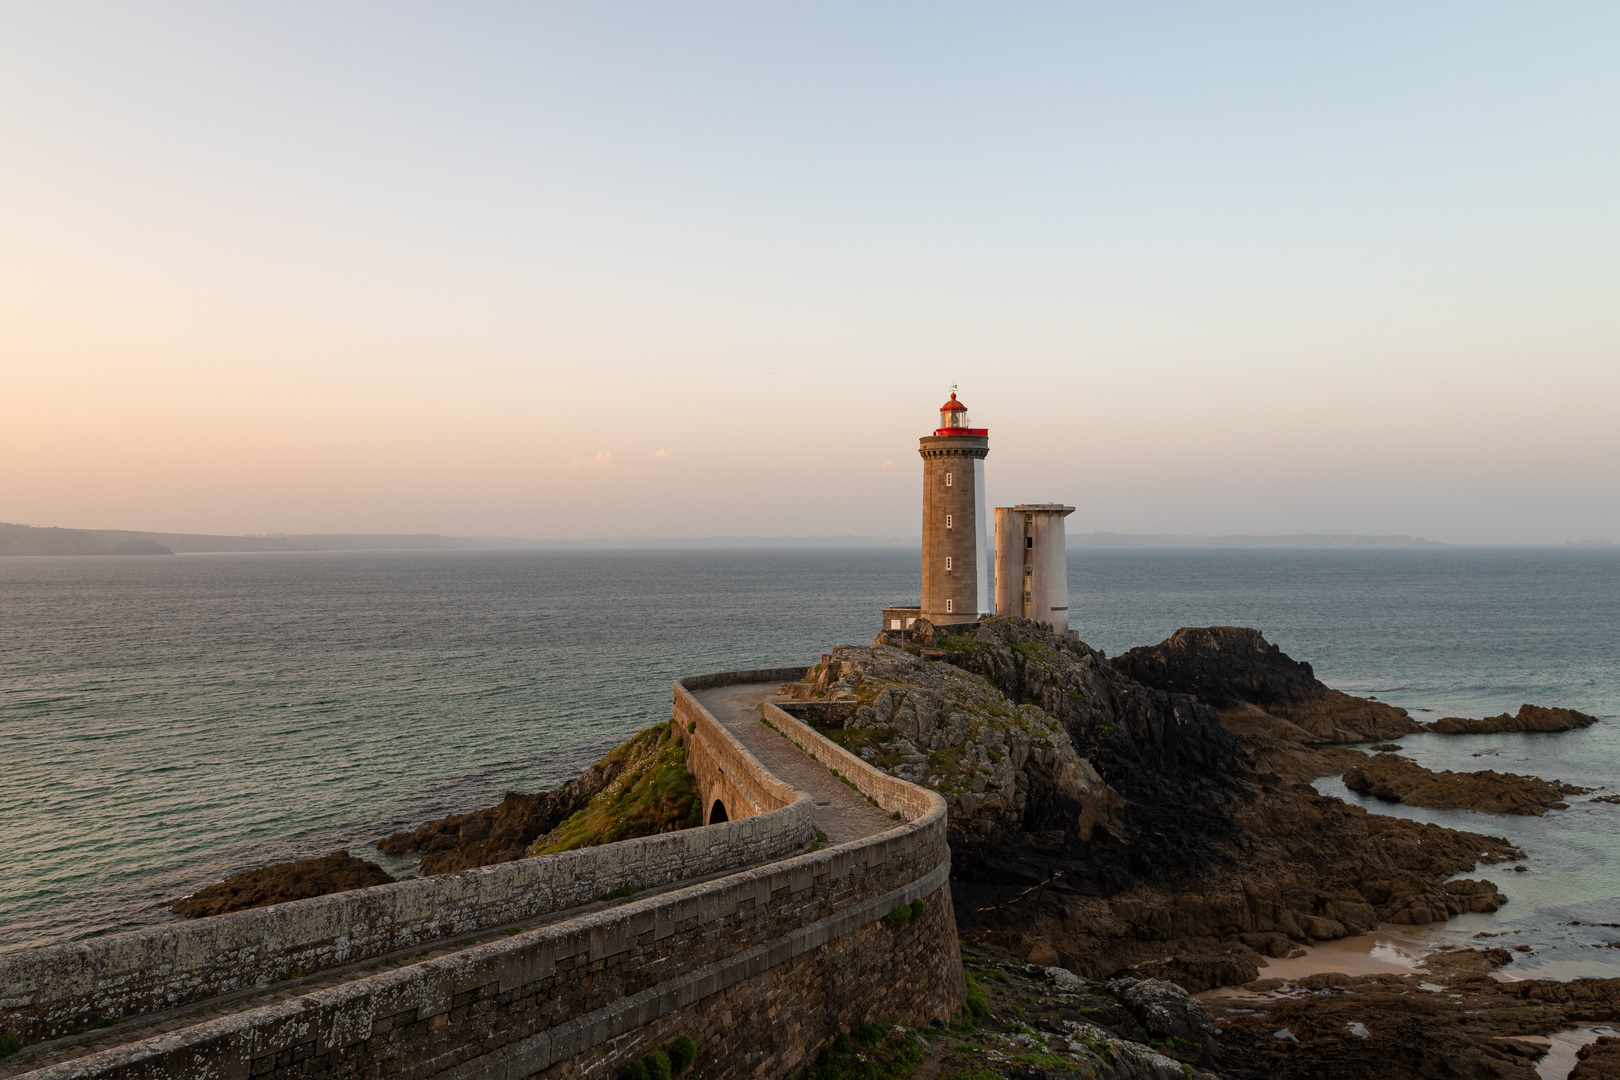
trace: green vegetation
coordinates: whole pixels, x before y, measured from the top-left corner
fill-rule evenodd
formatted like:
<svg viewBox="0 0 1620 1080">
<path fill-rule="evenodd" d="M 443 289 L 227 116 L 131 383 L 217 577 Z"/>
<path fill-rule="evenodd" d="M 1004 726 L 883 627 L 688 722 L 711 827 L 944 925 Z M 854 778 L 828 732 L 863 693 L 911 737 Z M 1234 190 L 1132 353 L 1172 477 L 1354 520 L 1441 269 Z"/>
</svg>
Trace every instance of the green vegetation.
<svg viewBox="0 0 1620 1080">
<path fill-rule="evenodd" d="M 883 919 L 885 924 L 891 926 L 897 926 L 909 921 L 921 919 L 926 911 L 926 902 L 923 898 L 919 898 L 906 905 L 899 905 L 892 909 Z"/>
<path fill-rule="evenodd" d="M 672 1043 L 669 1049 L 669 1056 L 672 1068 L 678 1073 L 683 1072 L 695 1062 L 697 1053 L 695 1041 L 689 1036 L 682 1035 Z"/>
<path fill-rule="evenodd" d="M 632 887 L 628 885 L 622 885 L 604 894 L 601 899 L 605 901 L 627 898 L 633 895 L 636 890 Z"/>
<path fill-rule="evenodd" d="M 841 1034 L 819 1053 L 815 1064 L 808 1075 L 809 1080 L 905 1080 L 913 1075 L 917 1066 L 924 1058 L 923 1045 L 915 1035 L 902 1029 L 888 1028 L 869 1022 L 861 1025 L 852 1032 Z"/>
<path fill-rule="evenodd" d="M 623 766 L 614 780 L 597 793 L 588 805 L 534 843 L 530 855 L 544 855 L 701 825 L 702 808 L 693 779 L 685 768 L 686 753 L 671 722 L 644 729 L 604 758 L 604 764 L 620 760 Z"/>
<path fill-rule="evenodd" d="M 965 972 L 966 986 L 966 993 L 965 1006 L 970 1016 L 976 1021 L 981 1019 L 989 1012 L 989 999 L 986 990 L 974 977 L 970 972 Z"/>
<path fill-rule="evenodd" d="M 7 1057 L 18 1052 L 22 1047 L 21 1040 L 15 1036 L 11 1035 L 0 1035 L 0 1058 Z"/>
<path fill-rule="evenodd" d="M 697 1054 L 696 1045 L 690 1036 L 682 1035 L 664 1050 L 655 1050 L 637 1060 L 628 1063 L 620 1068 L 617 1075 L 619 1080 L 670 1080 L 685 1073 L 695 1061 Z"/>
</svg>

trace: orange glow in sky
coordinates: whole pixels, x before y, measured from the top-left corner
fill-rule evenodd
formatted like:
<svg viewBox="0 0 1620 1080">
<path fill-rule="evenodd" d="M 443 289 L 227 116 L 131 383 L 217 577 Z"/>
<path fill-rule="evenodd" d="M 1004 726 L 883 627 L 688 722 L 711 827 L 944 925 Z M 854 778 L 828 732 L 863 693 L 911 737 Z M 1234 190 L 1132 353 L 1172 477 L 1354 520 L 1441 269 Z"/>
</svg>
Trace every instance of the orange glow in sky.
<svg viewBox="0 0 1620 1080">
<path fill-rule="evenodd" d="M 1407 533 L 1451 541 L 1544 543 L 1620 534 L 1620 66 L 1612 62 L 1620 8 L 1360 5 L 1351 10 L 1048 7 L 637 5 L 431 7 L 11 4 L 0 16 L 0 519 L 42 525 L 217 532 L 417 532 L 528 537 L 916 534 L 920 436 L 952 383 L 991 435 L 991 502 L 1061 500 L 1080 507 L 1069 532 Z"/>
</svg>

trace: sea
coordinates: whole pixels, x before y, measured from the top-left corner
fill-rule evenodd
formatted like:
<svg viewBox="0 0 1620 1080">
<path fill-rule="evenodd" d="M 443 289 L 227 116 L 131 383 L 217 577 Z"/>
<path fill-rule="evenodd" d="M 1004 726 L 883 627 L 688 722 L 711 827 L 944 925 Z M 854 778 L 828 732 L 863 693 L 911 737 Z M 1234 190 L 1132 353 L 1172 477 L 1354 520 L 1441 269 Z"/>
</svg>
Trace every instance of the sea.
<svg viewBox="0 0 1620 1080">
<path fill-rule="evenodd" d="M 175 920 L 167 908 L 192 891 L 243 869 L 345 849 L 399 873 L 410 863 L 375 851 L 386 834 L 568 780 L 631 732 L 669 717 L 672 679 L 688 673 L 813 662 L 834 645 L 868 643 L 879 629 L 879 608 L 917 598 L 916 549 L 363 552 L 0 558 L 0 952 L 68 942 Z M 1620 551 L 1610 549 L 1432 547 L 1385 549 L 1083 549 L 1069 552 L 1071 624 L 1086 642 L 1111 654 L 1160 641 L 1181 626 L 1252 625 L 1332 686 L 1408 708 L 1418 718 L 1493 715 L 1526 702 L 1573 707 L 1605 717 L 1597 726 L 1557 735 L 1417 736 L 1401 740 L 1405 752 L 1430 768 L 1496 768 L 1620 792 Z M 1511 902 L 1495 915 L 1469 915 L 1428 931 L 1438 943 L 1530 945 L 1510 969 L 1524 976 L 1620 975 L 1620 806 L 1571 797 L 1570 808 L 1538 818 L 1418 810 L 1358 796 L 1326 777 L 1318 789 L 1369 809 L 1505 837 L 1525 850 L 1524 870 L 1481 868 Z"/>
</svg>

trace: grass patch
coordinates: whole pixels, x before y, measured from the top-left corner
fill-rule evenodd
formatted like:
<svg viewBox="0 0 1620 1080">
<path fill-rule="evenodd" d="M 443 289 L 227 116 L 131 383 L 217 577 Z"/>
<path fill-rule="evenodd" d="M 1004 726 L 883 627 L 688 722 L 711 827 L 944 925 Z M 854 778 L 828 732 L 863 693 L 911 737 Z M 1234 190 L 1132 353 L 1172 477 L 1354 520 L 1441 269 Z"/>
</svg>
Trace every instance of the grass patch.
<svg viewBox="0 0 1620 1080">
<path fill-rule="evenodd" d="M 807 1074 L 807 1080 L 906 1080 L 914 1075 L 917 1066 L 925 1057 L 921 1042 L 909 1032 L 868 1022 L 847 1033 L 841 1034 L 819 1052 L 814 1065 Z"/>
<path fill-rule="evenodd" d="M 591 799 L 589 804 L 532 845 L 530 855 L 545 855 L 701 825 L 702 807 L 693 779 L 686 769 L 686 751 L 669 723 L 647 728 L 609 753 L 603 761 L 624 758 L 622 772 Z"/>
<path fill-rule="evenodd" d="M 989 999 L 986 990 L 974 977 L 971 972 L 965 972 L 966 986 L 965 1008 L 970 1016 L 976 1021 L 981 1019 L 989 1012 Z"/>
</svg>

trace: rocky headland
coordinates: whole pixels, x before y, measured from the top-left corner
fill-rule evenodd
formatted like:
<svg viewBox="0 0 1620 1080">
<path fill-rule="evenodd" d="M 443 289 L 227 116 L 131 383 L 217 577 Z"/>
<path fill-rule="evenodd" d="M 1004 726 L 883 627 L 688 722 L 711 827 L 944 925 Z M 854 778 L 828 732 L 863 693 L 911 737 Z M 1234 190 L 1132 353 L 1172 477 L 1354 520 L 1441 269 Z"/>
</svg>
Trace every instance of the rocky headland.
<svg viewBox="0 0 1620 1080">
<path fill-rule="evenodd" d="M 1568 809 L 1564 797 L 1593 791 L 1562 782 L 1485 770 L 1469 773 L 1435 772 L 1392 753 L 1380 753 L 1347 770 L 1342 781 L 1352 791 L 1407 805 L 1441 809 L 1461 809 L 1513 815 L 1542 815 L 1551 809 Z"/>
<path fill-rule="evenodd" d="M 919 622 L 906 646 L 841 647 L 784 691 L 827 734 L 881 768 L 940 791 L 949 804 L 957 921 L 967 939 L 1095 978 L 1119 974 L 1172 979 L 1190 990 L 1251 981 L 1269 956 L 1286 956 L 1301 944 L 1360 933 L 1382 922 L 1424 924 L 1467 911 L 1493 911 L 1504 900 L 1489 881 L 1446 879 L 1520 854 L 1503 839 L 1369 814 L 1260 766 L 1225 717 L 1253 707 L 1274 721 L 1310 730 L 1258 703 L 1337 735 L 1388 736 L 1417 728 L 1400 710 L 1331 693 L 1252 630 L 1183 631 L 1163 648 L 1164 664 L 1142 650 L 1120 663 L 1038 623 L 1001 616 L 952 633 Z M 1212 675 L 1181 659 L 1214 653 L 1221 661 Z M 1184 687 L 1227 704 L 1225 714 Z M 1166 686 L 1147 685 L 1129 673 L 1145 674 Z"/>
<path fill-rule="evenodd" d="M 1425 730 L 1401 709 L 1334 691 L 1252 629 L 1220 627 L 1181 630 L 1164 642 L 1114 659 L 1038 622 L 1001 617 L 943 630 L 920 621 L 905 640 L 835 648 L 777 701 L 874 766 L 940 792 L 948 802 L 953 894 L 972 983 L 969 1011 L 950 1032 L 863 1027 L 829 1047 L 817 1074 L 1028 1078 L 1037 1076 L 1158 1077 L 1534 1077 L 1541 1036 L 1582 1023 L 1620 1021 L 1620 980 L 1497 982 L 1490 974 L 1515 958 L 1504 948 L 1438 953 L 1419 974 L 1262 979 L 1270 959 L 1300 957 L 1302 947 L 1365 932 L 1382 923 L 1423 925 L 1506 903 L 1490 880 L 1454 877 L 1522 855 L 1505 839 L 1378 815 L 1317 793 L 1307 781 L 1343 771 L 1350 788 L 1418 805 L 1541 814 L 1581 788 L 1506 773 L 1436 774 L 1400 757 L 1323 744 L 1393 739 Z M 421 852 L 420 872 L 432 875 L 693 825 L 702 817 L 678 733 L 667 722 L 640 732 L 567 785 L 387 836 L 377 846 L 390 853 Z M 374 865 L 341 853 L 241 874 L 176 906 L 193 917 L 392 880 Z M 1592 722 L 1583 713 L 1526 706 L 1491 730 L 1563 730 Z M 1611 1077 L 1620 1051 L 1602 1043 L 1587 1052 L 1576 1077 Z M 1235 995 L 1201 1003 L 1187 994 L 1239 985 Z"/>
</svg>

